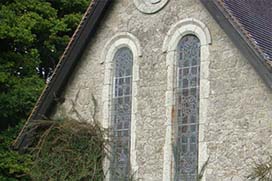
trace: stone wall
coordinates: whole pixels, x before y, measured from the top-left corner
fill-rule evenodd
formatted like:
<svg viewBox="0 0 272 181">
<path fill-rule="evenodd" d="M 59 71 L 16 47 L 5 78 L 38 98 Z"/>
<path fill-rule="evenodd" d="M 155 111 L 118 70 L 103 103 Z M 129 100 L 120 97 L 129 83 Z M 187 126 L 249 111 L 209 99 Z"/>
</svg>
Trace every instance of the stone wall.
<svg viewBox="0 0 272 181">
<path fill-rule="evenodd" d="M 95 37 L 85 51 L 81 60 L 68 84 L 64 93 L 66 100 L 62 105 L 58 105 L 54 117 L 61 117 L 65 115 L 72 118 L 87 121 L 92 121 L 93 103 L 91 98 L 93 94 L 99 104 L 96 119 L 103 122 L 103 106 L 102 97 L 104 77 L 104 60 L 101 59 L 104 47 L 111 37 L 120 32 L 129 32 L 139 39 L 142 50 L 142 57 L 138 59 L 139 65 L 139 76 L 137 100 L 136 140 L 136 160 L 138 167 L 138 177 L 147 180 L 160 181 L 163 177 L 164 149 L 166 130 L 165 94 L 167 87 L 167 78 L 166 55 L 162 50 L 163 42 L 171 26 L 182 19 L 189 18 L 198 19 L 208 27 L 211 33 L 212 43 L 209 48 L 210 54 L 209 76 L 210 88 L 208 99 L 204 106 L 208 109 L 206 122 L 203 127 L 204 131 L 203 140 L 206 144 L 205 149 L 207 153 L 207 158 L 210 157 L 210 161 L 206 170 L 206 181 L 235 180 L 244 180 L 254 160 L 261 160 L 272 154 L 272 91 L 268 89 L 260 77 L 229 39 L 198 0 L 170 0 L 166 6 L 155 14 L 142 14 L 130 0 L 117 0 L 109 10 Z"/>
</svg>

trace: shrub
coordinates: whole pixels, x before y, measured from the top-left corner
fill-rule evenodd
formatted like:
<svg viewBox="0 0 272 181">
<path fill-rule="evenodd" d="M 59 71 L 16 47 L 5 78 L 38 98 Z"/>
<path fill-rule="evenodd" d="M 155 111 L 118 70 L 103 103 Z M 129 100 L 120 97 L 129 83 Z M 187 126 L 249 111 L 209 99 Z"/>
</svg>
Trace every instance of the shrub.
<svg viewBox="0 0 272 181">
<path fill-rule="evenodd" d="M 3 181 L 7 181 L 26 180 L 30 180 L 30 172 L 32 165 L 32 159 L 31 155 L 27 154 L 22 155 L 17 152 L 10 149 L 10 145 L 17 135 L 22 126 L 22 122 L 15 127 L 6 129 L 5 131 L 0 132 L 0 161 L 1 159 L 0 166 L 0 180 Z"/>
<path fill-rule="evenodd" d="M 39 137 L 33 150 L 34 161 L 31 176 L 35 180 L 69 180 L 73 181 L 80 180 L 97 180 L 95 181 L 103 180 L 104 176 L 103 169 L 103 161 L 106 155 L 105 148 L 104 132 L 98 125 L 80 122 L 72 120 L 52 121 L 45 120 L 47 121 L 37 121 L 29 125 L 31 127 L 35 129 Z"/>
</svg>

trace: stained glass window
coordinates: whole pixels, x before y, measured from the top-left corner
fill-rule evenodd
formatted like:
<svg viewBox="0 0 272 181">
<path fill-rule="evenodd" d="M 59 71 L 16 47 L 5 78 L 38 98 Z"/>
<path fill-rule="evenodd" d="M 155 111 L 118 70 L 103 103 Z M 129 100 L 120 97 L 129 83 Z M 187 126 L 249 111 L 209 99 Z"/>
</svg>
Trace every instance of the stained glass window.
<svg viewBox="0 0 272 181">
<path fill-rule="evenodd" d="M 131 113 L 132 77 L 133 57 L 132 53 L 129 48 L 124 47 L 117 51 L 114 57 L 114 74 L 113 83 L 112 114 L 113 138 L 113 143 L 112 152 L 113 158 L 111 162 L 111 181 L 127 180 L 128 175 L 130 166 L 129 159 L 130 161 L 130 135 Z"/>
<path fill-rule="evenodd" d="M 180 41 L 178 45 L 177 51 L 178 55 L 177 56 L 178 60 L 177 65 L 177 85 L 176 94 L 177 102 L 176 100 L 177 112 L 177 137 L 175 148 L 176 148 L 175 159 L 175 180 L 180 181 L 197 181 L 198 169 L 198 133 L 199 111 L 199 101 L 200 69 L 200 41 L 196 36 L 192 35 L 185 35 Z"/>
</svg>

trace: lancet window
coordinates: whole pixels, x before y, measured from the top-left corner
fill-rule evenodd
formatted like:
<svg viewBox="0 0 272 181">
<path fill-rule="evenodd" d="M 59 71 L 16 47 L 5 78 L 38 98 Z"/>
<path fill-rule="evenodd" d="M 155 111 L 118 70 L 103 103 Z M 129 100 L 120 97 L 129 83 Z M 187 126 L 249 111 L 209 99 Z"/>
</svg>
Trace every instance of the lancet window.
<svg viewBox="0 0 272 181">
<path fill-rule="evenodd" d="M 133 59 L 133 55 L 130 49 L 126 47 L 122 47 L 115 54 L 113 63 L 114 63 L 113 87 L 112 106 L 112 114 L 111 118 L 113 130 L 113 140 L 112 153 L 113 157 L 111 161 L 111 180 L 114 181 L 123 180 L 127 180 L 128 175 L 130 168 L 130 152 L 131 118 L 132 96 L 132 81 Z"/>
<path fill-rule="evenodd" d="M 176 94 L 177 125 L 175 152 L 175 180 L 180 181 L 197 181 L 198 169 L 198 134 L 199 112 L 199 96 L 200 74 L 200 41 L 196 36 L 192 35 L 185 35 L 180 41 L 177 48 L 177 74 L 176 81 L 177 79 Z"/>
</svg>

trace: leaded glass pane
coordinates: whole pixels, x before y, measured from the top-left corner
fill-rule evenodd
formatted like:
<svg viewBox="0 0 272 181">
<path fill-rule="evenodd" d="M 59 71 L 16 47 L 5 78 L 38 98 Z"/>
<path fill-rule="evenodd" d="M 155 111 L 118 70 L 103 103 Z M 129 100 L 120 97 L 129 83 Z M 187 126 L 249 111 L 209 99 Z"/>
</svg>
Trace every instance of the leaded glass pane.
<svg viewBox="0 0 272 181">
<path fill-rule="evenodd" d="M 113 141 L 112 152 L 113 158 L 111 162 L 111 180 L 114 181 L 124 180 L 128 180 L 128 176 L 130 164 L 129 165 L 130 151 L 130 134 L 131 114 L 131 110 L 132 78 L 132 73 L 133 59 L 132 52 L 127 48 L 120 48 L 116 53 L 114 57 L 114 76 L 113 85 L 112 115 L 113 137 Z"/>
<path fill-rule="evenodd" d="M 178 54 L 177 75 L 177 87 L 176 91 L 177 101 L 177 139 L 175 149 L 175 180 L 180 181 L 196 181 L 198 172 L 198 139 L 199 105 L 199 100 L 200 58 L 200 41 L 196 36 L 192 35 L 188 35 L 183 37 L 179 43 L 177 50 Z"/>
</svg>

